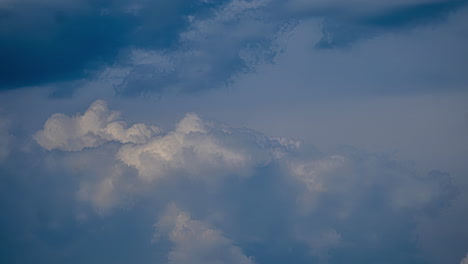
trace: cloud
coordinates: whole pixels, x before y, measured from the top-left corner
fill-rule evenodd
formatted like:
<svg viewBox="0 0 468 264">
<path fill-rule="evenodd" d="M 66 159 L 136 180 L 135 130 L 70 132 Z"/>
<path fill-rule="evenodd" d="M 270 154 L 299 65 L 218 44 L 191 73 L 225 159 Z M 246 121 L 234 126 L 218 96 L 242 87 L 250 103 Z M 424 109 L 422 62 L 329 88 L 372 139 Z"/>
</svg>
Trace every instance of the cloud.
<svg viewBox="0 0 468 264">
<path fill-rule="evenodd" d="M 440 199 L 445 201 L 454 190 L 450 188 L 450 177 L 442 172 L 434 171 L 424 176 L 419 175 L 402 165 L 390 160 L 384 156 L 374 155 L 351 149 L 352 150 L 321 158 L 303 161 L 291 160 L 286 163 L 292 177 L 303 186 L 303 191 L 297 200 L 309 214 L 316 210 L 320 210 L 321 199 L 338 199 L 343 207 L 338 211 L 334 212 L 339 217 L 347 218 L 354 209 L 346 207 L 358 206 L 366 198 L 355 195 L 361 190 L 362 194 L 370 195 L 369 199 L 374 199 L 374 202 L 380 201 L 390 210 L 419 210 L 430 207 L 432 203 Z M 373 193 L 375 188 L 380 188 L 386 186 L 380 193 Z"/>
<path fill-rule="evenodd" d="M 214 11 L 210 17 L 189 17 L 190 26 L 179 34 L 179 44 L 178 49 L 158 51 L 146 51 L 136 50 L 132 56 L 130 70 L 120 84 L 116 85 L 117 92 L 126 95 L 138 95 L 142 93 L 155 92 L 159 94 L 176 92 L 195 93 L 205 90 L 226 86 L 237 74 L 254 69 L 257 64 L 271 61 L 281 50 L 276 41 L 279 35 L 292 26 L 287 21 L 271 19 L 266 11 L 269 1 L 261 0 L 248 1 L 242 0 L 232 0 Z"/>
<path fill-rule="evenodd" d="M 308 246 L 310 254 L 322 262 L 339 263 L 352 254 L 365 248 L 369 248 L 386 256 L 388 262 L 399 262 L 405 260 L 418 261 L 418 249 L 412 240 L 416 237 L 422 240 L 428 239 L 425 235 L 416 234 L 418 226 L 422 226 L 422 222 L 413 220 L 419 218 L 440 215 L 453 199 L 456 193 L 448 175 L 437 171 L 432 172 L 427 175 L 418 173 L 408 165 L 391 159 L 383 155 L 362 152 L 355 149 L 343 149 L 331 155 L 312 158 L 301 157 L 286 161 L 286 168 L 293 183 L 297 184 L 293 192 L 296 199 L 297 210 L 294 214 L 294 237 Z M 380 261 L 380 254 L 363 253 L 363 257 L 353 256 L 353 262 L 372 263 Z M 414 248 L 403 257 L 397 254 L 404 248 Z"/>
<path fill-rule="evenodd" d="M 223 87 L 230 83 L 238 74 L 255 69 L 258 64 L 274 61 L 284 48 L 277 39 L 285 38 L 286 33 L 296 26 L 297 21 L 315 18 L 322 19 L 322 37 L 315 45 L 320 48 L 341 48 L 350 45 L 359 40 L 390 32 L 397 32 L 421 25 L 436 23 L 464 5 L 467 1 L 433 2 L 429 1 L 397 2 L 389 4 L 364 1 L 321 1 L 307 2 L 295 1 L 287 3 L 267 0 L 248 1 L 234 0 L 216 10 L 212 18 L 192 19 L 188 30 L 180 32 L 180 47 L 175 50 L 158 52 L 138 51 L 132 56 L 131 65 L 128 73 L 116 87 L 117 92 L 126 95 L 136 95 L 154 92 L 158 94 L 176 92 L 197 93 L 204 90 Z"/>
<path fill-rule="evenodd" d="M 186 16 L 193 13 L 203 10 L 211 5 L 201 1 L 196 3 L 181 0 L 173 1 L 148 1 L 144 0 L 132 1 L 121 0 L 115 1 L 98 1 L 80 0 L 65 4 L 59 1 L 45 1 L 21 0 L 15 1 L 0 2 L 0 55 L 3 59 L 0 65 L 0 89 L 12 89 L 25 86 L 32 86 L 91 77 L 105 65 L 111 65 L 118 60 L 119 54 L 131 47 L 150 48 L 157 49 L 170 47 L 176 42 L 178 33 L 187 26 Z"/>
<path fill-rule="evenodd" d="M 204 120 L 194 113 L 190 113 L 177 123 L 174 130 L 163 134 L 155 134 L 141 142 L 130 142 L 99 137 L 99 144 L 94 141 L 85 149 L 80 145 L 70 145 L 67 139 L 53 145 L 63 152 L 53 159 L 65 170 L 71 170 L 79 179 L 78 201 L 92 205 L 101 216 L 110 217 L 121 208 L 132 207 L 140 203 L 149 204 L 158 214 L 167 204 L 176 203 L 183 211 L 172 205 L 163 213 L 156 225 L 162 244 L 170 241 L 169 263 L 185 263 L 190 259 L 201 262 L 222 261 L 229 263 L 251 263 L 253 256 L 259 263 L 271 260 L 270 250 L 277 251 L 280 258 L 289 258 L 291 253 L 284 248 L 293 247 L 299 256 L 297 263 L 316 261 L 338 263 L 345 259 L 363 263 L 376 263 L 385 254 L 390 262 L 419 261 L 420 252 L 432 247 L 430 227 L 446 220 L 445 214 L 457 193 L 449 174 L 437 171 L 426 174 L 418 172 L 410 165 L 382 154 L 369 153 L 348 147 L 327 154 L 305 149 L 294 140 L 269 137 L 249 129 L 233 128 L 218 122 Z M 82 127 L 95 137 L 102 127 L 112 124 L 115 111 L 108 110 L 103 101 L 97 101 L 82 115 L 72 118 L 78 131 Z M 451 259 L 459 252 L 455 250 L 445 257 Z M 84 118 L 88 112 L 101 118 Z M 186 211 L 203 220 L 193 220 Z M 446 237 L 444 241 L 458 242 Z M 249 250 L 242 254 L 241 247 Z M 57 151 L 46 154 L 54 155 Z"/>
<path fill-rule="evenodd" d="M 223 87 L 234 81 L 239 74 L 255 70 L 258 64 L 273 62 L 285 47 L 278 40 L 300 21 L 316 18 L 323 21 L 322 39 L 316 45 L 322 48 L 338 48 L 351 45 L 359 40 L 391 32 L 396 32 L 417 26 L 438 23 L 452 13 L 465 6 L 468 2 L 464 0 L 438 1 L 425 0 L 417 1 L 393 1 L 389 3 L 382 1 L 292 1 L 284 2 L 272 0 L 234 0 L 222 2 L 208 1 L 154 1 L 140 0 L 98 1 L 81 0 L 65 5 L 58 1 L 34 1 L 0 2 L 0 56 L 4 58 L 0 64 L 0 89 L 12 89 L 28 86 L 37 86 L 70 81 L 88 81 L 95 78 L 105 78 L 106 69 L 125 73 L 114 87 L 119 95 L 132 96 L 150 93 L 193 93 Z M 69 84 L 59 89 L 55 94 L 66 94 L 75 88 Z"/>
<path fill-rule="evenodd" d="M 266 166 L 289 148 L 295 148 L 294 144 L 267 137 L 252 130 L 231 128 L 218 124 L 204 121 L 195 114 L 189 113 L 179 122 L 175 131 L 170 132 L 163 136 L 155 138 L 145 144 L 128 144 L 122 147 L 117 154 L 117 158 L 126 164 L 136 168 L 141 176 L 149 180 L 157 179 L 174 173 L 185 174 L 203 178 L 218 177 L 222 175 L 235 175 L 248 176 L 258 167 Z"/>
<path fill-rule="evenodd" d="M 186 264 L 190 263 L 197 264 L 213 264 L 217 263 L 236 264 L 253 264 L 254 262 L 252 258 L 245 255 L 240 248 L 234 245 L 233 241 L 223 236 L 221 231 L 213 228 L 203 222 L 191 219 L 190 215 L 171 204 L 166 210 L 164 214 L 156 224 L 156 238 L 165 234 L 173 244 L 173 247 L 168 254 L 168 264 Z"/>
<path fill-rule="evenodd" d="M 84 114 L 71 117 L 61 114 L 55 114 L 50 117 L 44 125 L 44 129 L 36 133 L 35 138 L 40 145 L 49 150 L 58 149 L 69 151 L 79 151 L 85 148 L 95 147 L 110 141 L 115 141 L 123 143 L 144 143 L 150 138 L 160 133 L 160 129 L 155 126 L 147 126 L 143 124 L 135 124 L 128 128 L 124 122 L 118 121 L 119 113 L 108 109 L 106 101 L 98 100 L 89 107 Z"/>
<path fill-rule="evenodd" d="M 84 182 L 81 186 L 78 196 L 82 201 L 89 201 L 100 211 L 106 211 L 119 204 L 119 197 L 134 194 L 142 189 L 147 183 L 167 178 L 185 176 L 211 183 L 215 183 L 228 176 L 245 177 L 251 176 L 256 169 L 267 165 L 280 157 L 290 150 L 298 147 L 299 142 L 278 138 L 270 138 L 249 129 L 232 128 L 222 124 L 203 120 L 194 113 L 188 113 L 177 125 L 175 130 L 163 134 L 158 127 L 136 124 L 127 129 L 124 121 L 117 121 L 120 112 L 109 110 L 106 101 L 96 100 L 83 114 L 71 117 L 57 113 L 52 115 L 44 124 L 44 128 L 35 134 L 36 141 L 44 148 L 48 150 L 56 149 L 71 152 L 77 152 L 77 155 L 70 155 L 66 162 L 73 169 L 85 166 L 95 171 L 91 174 L 102 175 L 101 179 Z M 135 168 L 141 181 L 134 179 L 128 168 Z M 119 143 L 115 146 L 111 145 L 102 149 L 97 147 L 109 142 Z M 112 158 L 103 160 L 103 156 Z M 130 173 L 131 177 L 124 177 Z"/>
</svg>

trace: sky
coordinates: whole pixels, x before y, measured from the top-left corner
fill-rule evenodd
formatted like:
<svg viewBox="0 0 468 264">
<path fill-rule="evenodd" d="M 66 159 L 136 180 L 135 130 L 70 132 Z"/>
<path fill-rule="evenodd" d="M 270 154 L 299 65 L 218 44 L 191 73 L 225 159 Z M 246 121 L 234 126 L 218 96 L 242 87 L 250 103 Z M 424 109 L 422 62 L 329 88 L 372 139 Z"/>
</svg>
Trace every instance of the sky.
<svg viewBox="0 0 468 264">
<path fill-rule="evenodd" d="M 167 1 L 157 0 L 0 0 L 0 263 L 273 264 L 329 264 L 352 263 L 375 264 L 468 264 L 468 0 L 224 0 Z"/>
</svg>

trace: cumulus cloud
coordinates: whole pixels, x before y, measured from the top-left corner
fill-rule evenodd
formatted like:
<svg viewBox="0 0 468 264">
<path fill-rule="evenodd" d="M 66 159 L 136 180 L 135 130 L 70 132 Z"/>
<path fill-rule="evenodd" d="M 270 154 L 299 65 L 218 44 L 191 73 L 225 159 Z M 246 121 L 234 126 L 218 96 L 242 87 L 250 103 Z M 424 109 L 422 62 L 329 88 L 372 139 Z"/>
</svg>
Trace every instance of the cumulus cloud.
<svg viewBox="0 0 468 264">
<path fill-rule="evenodd" d="M 44 123 L 44 129 L 37 132 L 35 136 L 36 141 L 43 147 L 49 150 L 58 149 L 68 151 L 79 151 L 85 148 L 89 148 L 98 146 L 109 141 L 115 141 L 123 143 L 144 143 L 150 138 L 160 133 L 160 129 L 155 126 L 147 126 L 143 124 L 135 124 L 128 128 L 125 122 L 121 121 L 117 121 L 119 116 L 118 112 L 109 110 L 106 102 L 101 100 L 93 102 L 83 115 L 77 115 L 72 117 L 62 114 L 54 114 Z"/>
<path fill-rule="evenodd" d="M 173 247 L 168 255 L 168 264 L 213 264 L 217 263 L 236 264 L 253 264 L 254 262 L 252 258 L 245 255 L 239 247 L 235 245 L 233 241 L 225 237 L 222 232 L 201 221 L 191 219 L 190 215 L 186 212 L 182 211 L 173 204 L 171 204 L 156 225 L 156 238 L 166 235 L 173 244 Z"/>
<path fill-rule="evenodd" d="M 426 174 L 418 172 L 411 166 L 382 154 L 368 153 L 351 148 L 344 148 L 331 153 L 320 153 L 316 151 L 304 151 L 297 141 L 270 137 L 248 129 L 233 128 L 221 123 L 204 120 L 194 113 L 189 113 L 177 123 L 173 131 L 141 137 L 141 141 L 104 133 L 107 127 L 115 121 L 116 112 L 109 110 L 103 101 L 96 101 L 85 114 L 66 119 L 80 132 L 64 138 L 49 137 L 54 142 L 41 141 L 40 135 L 49 133 L 48 125 L 36 136 L 40 144 L 45 148 L 67 151 L 62 161 L 79 168 L 77 175 L 81 175 L 81 182 L 77 196 L 80 201 L 91 204 L 100 212 L 110 212 L 130 199 L 134 205 L 140 198 L 152 204 L 157 212 L 172 200 L 204 221 L 194 220 L 185 212 L 172 205 L 162 215 L 156 226 L 161 239 L 169 241 L 173 246 L 168 255 L 169 263 L 217 263 L 254 263 L 232 241 L 254 248 L 263 247 L 281 248 L 271 240 L 273 234 L 287 245 L 300 245 L 307 260 L 337 263 L 350 256 L 354 262 L 381 261 L 381 254 L 388 256 L 388 262 L 402 262 L 401 250 L 411 248 L 403 258 L 416 261 L 419 257 L 419 249 L 414 242 L 414 237 L 426 242 L 431 238 L 420 232 L 426 224 L 421 219 L 440 215 L 452 200 L 456 192 L 448 174 L 436 171 Z M 254 259 L 267 261 L 266 256 L 259 253 Z M 224 233 L 207 223 L 215 223 Z M 369 254 L 366 249 L 371 249 L 380 254 Z M 102 144 L 111 140 L 117 143 Z"/>
<path fill-rule="evenodd" d="M 203 121 L 195 114 L 189 113 L 179 122 L 175 130 L 163 136 L 155 138 L 145 144 L 128 144 L 122 147 L 117 154 L 117 158 L 126 164 L 136 168 L 142 177 L 150 180 L 156 179 L 175 172 L 204 178 L 217 177 L 221 175 L 240 175 L 246 176 L 250 174 L 258 167 L 264 166 L 271 162 L 289 148 L 293 149 L 294 145 L 282 143 L 275 139 L 269 138 L 252 130 L 231 128 L 210 122 Z"/>
<path fill-rule="evenodd" d="M 149 182 L 166 178 L 186 176 L 211 183 L 215 183 L 225 176 L 247 177 L 253 174 L 256 170 L 269 164 L 300 145 L 297 141 L 280 138 L 271 138 L 249 129 L 232 128 L 220 123 L 203 120 L 194 113 L 188 113 L 177 125 L 174 131 L 163 134 L 158 127 L 136 124 L 128 128 L 123 121 L 117 121 L 120 112 L 110 110 L 105 101 L 97 100 L 83 114 L 71 117 L 58 113 L 51 116 L 44 124 L 44 129 L 37 132 L 34 139 L 46 150 L 55 149 L 79 153 L 71 156 L 67 162 L 71 168 L 83 168 L 85 163 L 90 169 L 99 168 L 93 174 L 101 174 L 103 178 L 82 184 L 78 196 L 81 200 L 90 202 L 101 211 L 109 209 L 118 204 L 122 193 L 137 191 Z M 136 169 L 141 181 L 134 182 L 135 178 L 128 182 L 122 175 L 130 173 L 122 166 Z M 100 149 L 98 147 L 110 141 L 120 143 L 117 148 Z M 79 152 L 85 148 L 98 150 L 80 154 Z M 103 160 L 102 156 L 111 157 L 116 156 L 114 160 Z M 107 156 L 101 152 L 111 152 Z"/>
</svg>

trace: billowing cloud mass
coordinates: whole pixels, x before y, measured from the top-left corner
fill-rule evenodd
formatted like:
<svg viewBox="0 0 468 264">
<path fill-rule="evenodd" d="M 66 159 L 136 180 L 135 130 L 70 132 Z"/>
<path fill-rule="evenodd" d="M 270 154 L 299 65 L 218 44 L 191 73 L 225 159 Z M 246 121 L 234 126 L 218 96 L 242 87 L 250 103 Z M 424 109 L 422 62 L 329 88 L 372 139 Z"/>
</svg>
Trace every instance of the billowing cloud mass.
<svg viewBox="0 0 468 264">
<path fill-rule="evenodd" d="M 277 239 L 289 244 L 299 244 L 303 249 L 304 259 L 335 263 L 348 258 L 355 262 L 380 261 L 381 255 L 363 253 L 369 248 L 376 252 L 384 252 L 390 262 L 419 261 L 419 250 L 424 250 L 425 243 L 414 244 L 413 239 L 427 239 L 418 235 L 418 219 L 441 214 L 457 194 L 448 174 L 437 171 L 421 174 L 408 165 L 383 155 L 368 153 L 351 148 L 346 148 L 330 154 L 305 151 L 297 141 L 280 138 L 271 138 L 252 130 L 235 128 L 213 121 L 206 121 L 193 113 L 187 114 L 176 126 L 174 130 L 166 133 L 143 134 L 141 141 L 104 132 L 113 121 L 116 112 L 108 109 L 104 101 L 98 100 L 83 114 L 57 123 L 53 130 L 49 128 L 59 114 L 55 114 L 45 123 L 45 129 L 37 134 L 36 141 L 46 149 L 57 149 L 68 152 L 70 156 L 64 159 L 65 168 L 73 169 L 76 160 L 86 160 L 88 167 L 81 170 L 83 175 L 77 196 L 79 201 L 91 204 L 99 212 L 111 212 L 122 206 L 130 206 L 139 200 L 156 199 L 160 216 L 156 226 L 158 239 L 167 239 L 172 246 L 167 255 L 168 263 L 251 263 L 268 261 L 268 255 L 244 253 L 238 244 L 254 247 L 276 247 L 266 229 L 278 229 Z M 86 131 L 70 135 L 70 139 L 50 135 L 47 142 L 41 137 L 55 131 L 62 131 L 70 126 L 71 121 L 76 131 Z M 109 157 L 95 170 L 94 160 L 101 156 Z M 404 256 L 398 254 L 404 248 L 411 248 Z M 192 220 L 192 212 L 201 220 Z M 247 204 L 234 202 L 238 198 Z M 88 152 L 84 147 L 97 149 Z M 143 128 L 152 127 L 140 123 Z M 185 209 L 181 210 L 174 202 Z"/>
<path fill-rule="evenodd" d="M 195 113 L 188 113 L 177 125 L 174 131 L 163 134 L 159 128 L 153 125 L 135 124 L 127 129 L 124 121 L 115 121 L 120 113 L 108 109 L 106 102 L 100 100 L 93 102 L 84 114 L 71 117 L 58 113 L 51 116 L 44 124 L 44 129 L 36 133 L 35 139 L 44 148 L 50 150 L 56 149 L 75 152 L 88 148 L 95 148 L 108 142 L 117 142 L 122 144 L 114 155 L 118 165 L 108 165 L 107 176 L 94 187 L 84 184 L 80 194 L 83 199 L 93 201 L 98 208 L 106 208 L 114 204 L 113 191 L 120 189 L 115 185 L 118 178 L 122 173 L 122 169 L 118 166 L 124 164 L 131 168 L 135 168 L 143 182 L 141 184 L 177 175 L 184 175 L 212 182 L 223 176 L 247 177 L 253 174 L 257 168 L 265 166 L 284 155 L 288 151 L 298 147 L 300 142 L 278 138 L 270 138 L 252 130 L 232 128 L 222 124 L 202 120 Z"/>
<path fill-rule="evenodd" d="M 252 130 L 231 128 L 201 120 L 196 114 L 189 113 L 179 122 L 175 130 L 161 137 L 155 138 L 145 144 L 128 144 L 122 147 L 117 154 L 117 158 L 126 164 L 136 168 L 140 175 L 148 179 L 162 178 L 165 174 L 176 172 L 203 177 L 212 177 L 216 175 L 230 174 L 247 176 L 258 167 L 265 166 L 281 155 L 284 151 L 295 147 L 294 143 L 289 144 L 269 138 Z"/>
</svg>

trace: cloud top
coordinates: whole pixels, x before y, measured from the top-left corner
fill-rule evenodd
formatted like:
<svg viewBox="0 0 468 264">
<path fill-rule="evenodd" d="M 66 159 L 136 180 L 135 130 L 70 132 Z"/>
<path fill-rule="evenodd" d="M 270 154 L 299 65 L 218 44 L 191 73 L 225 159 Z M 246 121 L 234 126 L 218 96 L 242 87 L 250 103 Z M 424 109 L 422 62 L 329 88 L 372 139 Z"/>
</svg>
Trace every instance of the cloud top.
<svg viewBox="0 0 468 264">
<path fill-rule="evenodd" d="M 96 147 L 110 141 L 116 141 L 122 143 L 145 143 L 150 138 L 160 133 L 160 129 L 155 126 L 149 126 L 139 123 L 127 128 L 126 122 L 118 121 L 119 116 L 118 112 L 109 110 L 106 102 L 102 100 L 96 100 L 82 115 L 78 114 L 72 117 L 58 113 L 53 115 L 45 122 L 43 130 L 38 131 L 35 135 L 36 141 L 43 147 L 48 150 L 57 149 L 68 151 L 79 151 L 85 148 L 91 148 Z"/>
</svg>

